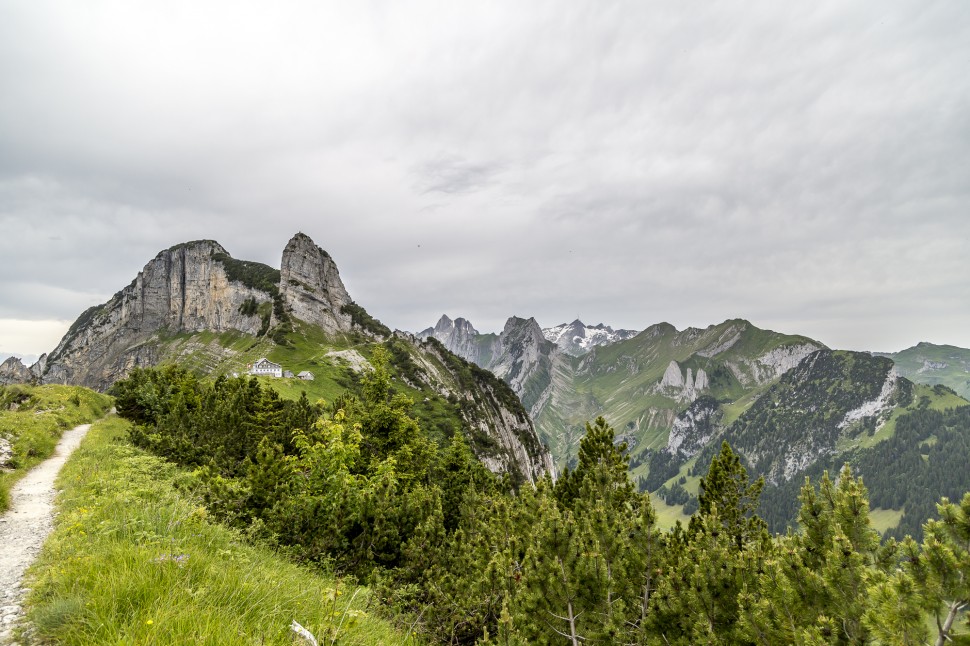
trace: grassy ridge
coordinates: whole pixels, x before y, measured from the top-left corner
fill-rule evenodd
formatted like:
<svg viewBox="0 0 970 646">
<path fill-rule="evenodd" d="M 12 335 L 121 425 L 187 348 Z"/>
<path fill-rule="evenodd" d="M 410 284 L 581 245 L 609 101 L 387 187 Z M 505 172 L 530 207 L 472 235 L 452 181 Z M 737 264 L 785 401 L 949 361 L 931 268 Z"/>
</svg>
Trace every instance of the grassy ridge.
<svg viewBox="0 0 970 646">
<path fill-rule="evenodd" d="M 65 644 L 135 643 L 140 644 L 294 644 L 290 626 L 294 620 L 310 630 L 322 644 L 407 644 L 406 637 L 372 614 L 369 591 L 298 567 L 265 548 L 249 546 L 238 533 L 207 520 L 206 511 L 184 491 L 192 478 L 176 467 L 129 445 L 126 440 L 127 422 L 112 416 L 96 424 L 63 470 L 58 482 L 62 489 L 56 528 L 30 573 L 32 590 L 27 602 L 29 618 L 40 638 Z"/>
<path fill-rule="evenodd" d="M 970 350 L 949 345 L 939 345 L 923 342 L 915 346 L 895 353 L 886 353 L 882 355 L 892 358 L 900 374 L 915 382 L 931 385 L 943 384 L 951 388 L 964 398 L 970 398 Z"/>
<path fill-rule="evenodd" d="M 747 321 L 734 319 L 701 330 L 692 328 L 680 331 L 665 322 L 652 326 L 634 338 L 597 348 L 581 361 L 583 366 L 573 381 L 572 387 L 591 402 L 586 406 L 575 406 L 570 410 L 551 412 L 547 406 L 537 419 L 537 427 L 549 443 L 560 466 L 566 463 L 579 440 L 569 432 L 580 430 L 585 419 L 602 414 L 612 423 L 619 433 L 633 436 L 636 441 L 631 448 L 635 476 L 644 476 L 648 470 L 644 463 L 649 451 L 665 446 L 674 416 L 686 407 L 686 402 L 677 399 L 675 391 L 662 391 L 658 386 L 672 360 L 676 361 L 682 374 L 690 370 L 694 376 L 703 368 L 708 378 L 707 393 L 724 403 L 727 424 L 740 416 L 765 389 L 756 359 L 781 347 L 808 344 L 821 345 L 807 337 L 788 335 L 756 328 Z M 559 441 L 564 427 L 572 446 Z M 744 384 L 734 372 L 743 376 Z"/>
<path fill-rule="evenodd" d="M 0 512 L 9 509 L 9 491 L 13 484 L 29 469 L 52 454 L 63 430 L 100 418 L 111 406 L 111 398 L 82 387 L 55 385 L 30 386 L 24 385 L 0 386 L 0 439 L 9 443 L 13 453 L 5 466 L 10 470 L 0 473 Z"/>
</svg>

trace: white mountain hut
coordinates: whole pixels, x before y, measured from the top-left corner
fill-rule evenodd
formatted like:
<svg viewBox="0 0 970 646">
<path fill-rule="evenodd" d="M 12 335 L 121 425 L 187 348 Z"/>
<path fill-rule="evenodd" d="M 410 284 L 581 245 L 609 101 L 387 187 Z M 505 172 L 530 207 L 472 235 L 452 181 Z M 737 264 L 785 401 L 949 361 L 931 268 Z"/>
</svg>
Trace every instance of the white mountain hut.
<svg viewBox="0 0 970 646">
<path fill-rule="evenodd" d="M 280 378 L 283 374 L 282 365 L 274 363 L 265 358 L 261 358 L 253 364 L 250 369 L 250 374 L 257 375 L 270 376 Z"/>
</svg>

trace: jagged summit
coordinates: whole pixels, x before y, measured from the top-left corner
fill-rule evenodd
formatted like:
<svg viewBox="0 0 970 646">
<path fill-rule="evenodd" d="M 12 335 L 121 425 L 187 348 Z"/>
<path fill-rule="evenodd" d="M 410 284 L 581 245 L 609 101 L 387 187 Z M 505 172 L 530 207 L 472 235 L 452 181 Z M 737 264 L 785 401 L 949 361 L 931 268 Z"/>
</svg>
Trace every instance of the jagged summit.
<svg viewBox="0 0 970 646">
<path fill-rule="evenodd" d="M 359 349 L 389 344 L 394 348 L 390 361 L 403 388 L 422 395 L 425 403 L 436 401 L 450 421 L 434 420 L 465 433 L 472 451 L 489 469 L 510 475 L 513 482 L 533 481 L 554 469 L 549 451 L 540 443 L 532 423 L 506 384 L 468 372 L 458 359 L 436 345 L 419 343 L 411 336 L 395 334 L 351 300 L 331 256 L 302 231 L 293 236 L 283 248 L 280 268 L 233 258 L 225 248 L 213 239 L 180 243 L 158 253 L 130 283 L 105 303 L 83 312 L 49 356 L 45 356 L 29 369 L 14 357 L 0 365 L 0 382 L 35 380 L 84 386 L 104 390 L 139 367 L 176 364 L 199 374 L 220 375 L 233 374 L 258 355 L 276 362 L 284 354 L 288 361 L 321 370 L 316 377 L 317 392 L 342 392 L 348 388 L 347 374 L 341 371 L 345 362 L 368 362 Z M 445 319 L 441 323 L 477 334 L 467 321 Z M 466 402 L 456 411 L 453 402 Z"/>
<path fill-rule="evenodd" d="M 298 319 L 318 325 L 329 333 L 348 332 L 352 325 L 352 318 L 345 308 L 353 302 L 341 280 L 336 265 L 329 254 L 314 243 L 310 237 L 301 232 L 294 235 L 284 248 L 281 262 L 280 291 L 288 313 Z"/>
<path fill-rule="evenodd" d="M 30 368 L 24 364 L 20 357 L 10 356 L 0 364 L 0 385 L 29 382 L 36 377 Z"/>
<path fill-rule="evenodd" d="M 615 330 L 611 327 L 602 323 L 592 326 L 587 326 L 581 320 L 577 319 L 568 324 L 563 324 L 542 330 L 545 338 L 554 343 L 564 352 L 572 356 L 581 356 L 587 353 L 595 347 L 607 345 L 635 337 L 639 332 L 635 330 Z"/>
<path fill-rule="evenodd" d="M 351 312 L 355 307 L 341 280 L 334 260 L 305 234 L 297 232 L 285 246 L 279 270 L 260 263 L 234 259 L 221 244 L 213 240 L 199 240 L 176 244 L 158 253 L 128 285 L 103 304 L 91 308 L 81 314 L 42 366 L 30 368 L 46 382 L 69 383 L 103 389 L 137 366 L 155 365 L 160 359 L 157 342 L 161 337 L 187 333 L 235 331 L 255 336 L 267 334 L 290 318 L 317 325 L 330 334 L 350 331 L 354 325 Z"/>
<path fill-rule="evenodd" d="M 436 324 L 418 333 L 418 336 L 424 338 L 434 335 L 446 335 L 458 333 L 475 336 L 479 334 L 470 321 L 461 317 L 452 320 L 447 314 L 443 314 Z"/>
</svg>

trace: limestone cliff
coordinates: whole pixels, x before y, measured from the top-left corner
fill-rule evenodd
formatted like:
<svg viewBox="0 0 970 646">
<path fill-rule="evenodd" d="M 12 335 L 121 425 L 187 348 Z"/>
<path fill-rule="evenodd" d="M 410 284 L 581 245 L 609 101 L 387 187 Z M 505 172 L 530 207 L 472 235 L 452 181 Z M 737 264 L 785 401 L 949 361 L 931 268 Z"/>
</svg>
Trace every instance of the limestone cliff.
<svg viewBox="0 0 970 646">
<path fill-rule="evenodd" d="M 283 251 L 280 274 L 280 292 L 287 312 L 296 319 L 317 325 L 330 334 L 349 332 L 352 326 L 352 317 L 346 309 L 352 302 L 341 280 L 336 265 L 328 253 L 316 245 L 306 234 L 298 233 L 289 240 Z"/>
<path fill-rule="evenodd" d="M 678 455 L 685 458 L 693 457 L 710 442 L 712 438 L 720 432 L 718 424 L 720 413 L 718 402 L 713 397 L 705 396 L 697 399 L 684 411 L 679 414 L 672 425 L 666 448 L 667 453 Z"/>
<path fill-rule="evenodd" d="M 692 368 L 687 368 L 686 377 L 681 371 L 680 365 L 676 361 L 671 360 L 654 392 L 666 395 L 678 401 L 687 402 L 692 402 L 698 398 L 702 392 L 708 388 L 709 383 L 708 376 L 703 368 L 698 368 L 695 379 Z"/>
<path fill-rule="evenodd" d="M 158 361 L 157 346 L 148 341 L 159 336 L 195 332 L 236 330 L 254 335 L 261 329 L 262 321 L 256 310 L 260 304 L 270 302 L 273 297 L 267 291 L 230 277 L 236 263 L 222 246 L 210 239 L 177 245 L 161 252 L 143 268 L 132 282 L 104 304 L 90 308 L 78 318 L 58 345 L 47 358 L 42 379 L 46 382 L 78 384 L 102 390 L 136 366 L 154 364 Z"/>
<path fill-rule="evenodd" d="M 439 341 L 445 348 L 466 360 L 483 367 L 491 365 L 493 360 L 500 354 L 502 347 L 502 342 L 498 335 L 492 334 L 480 334 L 468 320 L 460 317 L 453 320 L 446 315 L 442 316 L 433 328 L 428 328 L 417 334 L 418 338 L 425 339 L 432 337 Z"/>
<path fill-rule="evenodd" d="M 459 402 L 469 439 L 469 445 L 481 461 L 493 472 L 510 474 L 514 480 L 534 482 L 545 473 L 556 474 L 549 449 L 540 442 L 531 419 L 509 387 L 490 373 L 479 368 L 451 352 L 432 336 L 422 341 L 406 333 L 395 333 L 395 338 L 405 340 L 415 350 L 413 357 L 420 367 L 427 385 L 434 387 L 439 393 Z"/>
<path fill-rule="evenodd" d="M 308 334 L 319 343 L 355 344 L 363 348 L 379 343 L 391 343 L 396 337 L 350 298 L 331 256 L 300 232 L 291 238 L 283 251 L 280 271 L 262 264 L 234 259 L 219 243 L 209 240 L 181 244 L 159 253 L 131 283 L 106 302 L 81 314 L 55 349 L 29 370 L 15 358 L 0 366 L 0 380 L 25 381 L 34 373 L 47 382 L 76 384 L 103 390 L 136 367 L 174 362 L 200 373 L 227 373 L 226 366 L 245 362 L 244 355 L 255 347 L 286 346 L 292 352 L 294 340 L 306 346 Z M 551 458 L 537 437 L 532 422 L 509 387 L 483 370 L 473 380 L 458 378 L 468 372 L 453 366 L 459 359 L 443 347 L 427 348 L 411 337 L 408 342 L 428 378 L 425 385 L 460 403 L 460 422 L 479 458 L 492 470 L 510 474 L 515 482 L 533 481 L 553 468 Z M 352 370 L 365 370 L 367 361 L 355 347 L 329 350 L 322 355 L 347 363 Z M 345 389 L 353 378 L 335 383 Z M 230 333 L 227 338 L 213 338 L 213 334 Z"/>
<path fill-rule="evenodd" d="M 0 364 L 0 385 L 20 383 L 26 383 L 30 381 L 32 374 L 29 368 L 24 364 L 20 358 L 11 356 L 9 357 Z"/>
<path fill-rule="evenodd" d="M 534 420 L 548 399 L 557 358 L 561 353 L 556 344 L 546 339 L 541 328 L 534 318 L 525 319 L 513 316 L 508 319 L 501 334 L 479 334 L 470 322 L 462 318 L 453 320 L 443 315 L 434 328 L 425 329 L 417 335 L 420 339 L 434 338 L 446 348 L 464 359 L 490 371 L 508 384 L 520 399 Z"/>
</svg>

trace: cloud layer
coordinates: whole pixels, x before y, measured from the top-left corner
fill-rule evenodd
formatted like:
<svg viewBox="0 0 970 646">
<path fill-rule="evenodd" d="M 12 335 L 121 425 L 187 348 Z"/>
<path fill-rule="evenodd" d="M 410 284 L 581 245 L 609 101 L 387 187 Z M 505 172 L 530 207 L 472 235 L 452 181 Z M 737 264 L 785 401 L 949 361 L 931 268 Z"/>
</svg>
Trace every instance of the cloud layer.
<svg viewBox="0 0 970 646">
<path fill-rule="evenodd" d="M 0 5 L 0 246 L 0 320 L 68 320 L 123 287 L 158 250 L 189 239 L 216 238 L 235 256 L 276 265 L 287 238 L 302 229 L 334 256 L 353 297 L 392 327 L 415 330 L 431 324 L 442 312 L 469 318 L 481 329 L 498 329 L 508 315 L 534 316 L 546 326 L 575 318 L 638 329 L 665 319 L 682 328 L 743 316 L 762 326 L 812 336 L 835 347 L 897 350 L 923 340 L 970 346 L 970 74 L 970 9 L 962 3 L 822 2 L 804 6 L 773 2 L 343 3 L 291 2 L 56 3 L 41 1 Z"/>
</svg>

